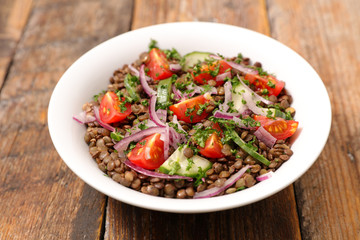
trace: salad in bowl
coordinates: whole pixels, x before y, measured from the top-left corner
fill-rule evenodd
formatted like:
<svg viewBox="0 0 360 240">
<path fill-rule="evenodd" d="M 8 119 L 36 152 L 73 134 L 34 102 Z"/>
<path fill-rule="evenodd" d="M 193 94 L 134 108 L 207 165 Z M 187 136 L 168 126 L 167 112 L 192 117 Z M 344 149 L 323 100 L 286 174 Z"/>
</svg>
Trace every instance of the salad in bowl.
<svg viewBox="0 0 360 240">
<path fill-rule="evenodd" d="M 262 64 L 238 53 L 230 57 L 215 53 L 195 50 L 182 56 L 175 48 L 169 49 L 161 49 L 155 40 L 151 40 L 149 45 L 136 61 L 126 64 L 115 69 L 106 89 L 99 89 L 99 93 L 82 106 L 83 111 L 72 117 L 86 128 L 84 139 L 89 148 L 89 153 L 105 176 L 124 186 L 145 194 L 169 198 L 189 199 L 207 198 L 230 194 L 250 188 L 260 182 L 271 178 L 276 170 L 293 155 L 290 138 L 297 131 L 299 122 L 295 120 L 295 108 L 291 106 L 293 100 L 286 88 L 285 82 L 263 69 Z"/>
</svg>

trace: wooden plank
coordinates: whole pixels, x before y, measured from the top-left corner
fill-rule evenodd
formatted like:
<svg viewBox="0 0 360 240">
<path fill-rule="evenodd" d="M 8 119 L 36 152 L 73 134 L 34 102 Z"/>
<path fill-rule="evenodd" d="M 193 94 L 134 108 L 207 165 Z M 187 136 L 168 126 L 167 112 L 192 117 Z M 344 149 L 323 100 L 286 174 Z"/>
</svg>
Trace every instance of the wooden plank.
<svg viewBox="0 0 360 240">
<path fill-rule="evenodd" d="M 130 25 L 132 1 L 78 1 L 56 2 L 42 0 L 35 5 L 25 31 L 18 45 L 9 73 L 1 91 L 0 100 L 0 210 L 1 214 L 0 229 L 0 239 L 101 239 L 103 234 L 102 226 L 107 197 L 88 186 L 71 172 L 62 161 L 53 146 L 48 132 L 47 121 L 47 113 L 48 101 L 55 85 L 62 74 L 79 56 L 100 42 L 128 30 Z M 108 24 L 114 22 L 118 24 Z"/>
<path fill-rule="evenodd" d="M 211 240 L 224 239 L 300 239 L 300 235 L 293 191 L 292 186 L 265 200 L 244 207 L 218 212 L 202 214 L 177 214 L 152 211 L 131 206 L 114 200 L 109 198 L 107 214 L 106 234 L 104 239 L 207 239 Z"/>
<path fill-rule="evenodd" d="M 32 8 L 32 1 L 30 0 L 25 1 L 17 0 L 0 0 L 0 64 L 0 90 L 3 83 L 4 79 L 7 73 L 8 68 L 14 54 L 15 49 L 18 42 L 20 38 Z"/>
<path fill-rule="evenodd" d="M 106 220 L 106 230 L 104 239 L 301 239 L 293 187 L 291 186 L 267 199 L 251 205 L 226 211 L 204 214 L 175 214 L 158 212 L 137 208 L 114 200 L 109 198 Z M 267 34 L 271 33 L 267 19 L 265 1 L 215 1 L 149 1 L 137 0 L 135 6 L 132 28 L 134 29 L 154 24 L 167 22 L 182 21 L 204 20 L 232 24 L 249 28 Z"/>
<path fill-rule="evenodd" d="M 358 17 L 360 2 L 356 0 L 335 1 L 337 0 L 301 1 L 271 0 L 269 4 L 269 13 L 271 21 L 271 28 L 277 39 L 296 50 L 310 62 L 320 75 L 327 88 L 332 104 L 332 127 L 327 145 L 315 164 L 295 185 L 296 194 L 301 220 L 302 235 L 304 239 L 360 239 L 360 143 L 359 139 L 360 131 L 360 104 L 360 86 L 358 77 L 360 73 L 360 45 L 360 23 Z M 313 97 L 316 102 L 316 96 Z"/>
<path fill-rule="evenodd" d="M 247 28 L 269 35 L 270 31 L 267 19 L 265 0 L 261 0 L 251 1 L 252 0 L 238 1 L 227 0 L 225 1 L 200 1 L 184 0 L 180 1 L 162 0 L 153 0 L 149 1 L 141 0 L 137 0 L 135 3 L 134 15 L 132 23 L 132 29 L 136 29 L 141 27 L 168 22 L 180 21 L 203 21 L 224 23 L 241 26 Z"/>
</svg>

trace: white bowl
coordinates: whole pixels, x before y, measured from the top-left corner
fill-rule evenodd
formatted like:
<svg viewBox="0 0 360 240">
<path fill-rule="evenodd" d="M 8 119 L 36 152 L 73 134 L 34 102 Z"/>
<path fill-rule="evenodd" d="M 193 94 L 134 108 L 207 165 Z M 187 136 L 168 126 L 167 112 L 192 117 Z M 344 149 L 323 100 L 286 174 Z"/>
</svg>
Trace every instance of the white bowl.
<svg viewBox="0 0 360 240">
<path fill-rule="evenodd" d="M 111 39 L 97 46 L 86 53 L 75 62 L 64 74 L 55 88 L 49 104 L 48 115 L 48 121 L 50 134 L 55 147 L 61 157 L 71 170 L 89 185 L 101 192 L 117 200 L 140 207 L 167 212 L 194 213 L 218 211 L 246 205 L 268 197 L 278 192 L 291 184 L 307 171 L 315 161 L 321 152 L 328 138 L 331 122 L 331 110 L 329 97 L 323 83 L 318 75 L 310 65 L 299 55 L 276 40 L 255 32 L 235 26 L 214 23 L 196 22 L 185 22 L 181 23 L 171 23 L 152 26 L 125 33 Z M 89 153 L 88 147 L 84 140 L 85 127 L 74 121 L 71 116 L 80 112 L 83 104 L 91 100 L 94 95 L 107 88 L 108 82 L 114 70 L 137 59 L 140 53 L 147 50 L 151 38 L 157 40 L 160 48 L 176 48 L 182 55 L 192 51 L 204 51 L 218 53 L 228 57 L 236 55 L 240 52 L 254 61 L 261 61 L 265 70 L 276 74 L 277 78 L 286 82 L 286 88 L 291 94 L 294 100 L 292 105 L 296 110 L 296 120 L 300 122 L 297 138 L 292 147 L 294 155 L 276 171 L 273 177 L 248 189 L 232 194 L 205 199 L 172 199 L 150 196 L 123 186 L 105 176 L 99 169 Z"/>
</svg>

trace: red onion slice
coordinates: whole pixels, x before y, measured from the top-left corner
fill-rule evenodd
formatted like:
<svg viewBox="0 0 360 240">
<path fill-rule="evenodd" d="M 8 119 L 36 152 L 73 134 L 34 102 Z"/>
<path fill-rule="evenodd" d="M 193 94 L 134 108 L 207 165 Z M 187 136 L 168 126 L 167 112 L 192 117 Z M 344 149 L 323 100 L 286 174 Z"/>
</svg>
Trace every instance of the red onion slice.
<svg viewBox="0 0 360 240">
<path fill-rule="evenodd" d="M 127 160 L 123 163 L 126 165 L 130 168 L 139 173 L 144 175 L 152 177 L 156 177 L 164 179 L 184 179 L 189 181 L 193 181 L 193 179 L 189 177 L 174 175 L 170 175 L 153 171 L 148 170 L 140 167 L 132 163 L 131 161 Z"/>
<path fill-rule="evenodd" d="M 254 75 L 258 74 L 258 71 L 251 68 L 249 68 L 240 64 L 237 64 L 233 62 L 225 60 L 220 57 L 216 55 L 210 55 L 210 57 L 218 60 L 222 60 L 224 61 L 233 68 L 238 70 L 244 73 L 254 74 Z"/>
<path fill-rule="evenodd" d="M 139 77 L 140 75 L 139 71 L 133 66 L 131 64 L 127 66 L 129 67 L 129 69 L 133 72 L 135 76 Z"/>
<path fill-rule="evenodd" d="M 112 132 L 116 131 L 115 130 L 115 128 L 109 124 L 105 123 L 102 121 L 101 120 L 99 113 L 99 108 L 95 106 L 94 108 L 93 106 L 93 110 L 95 115 L 96 120 L 100 125 L 106 129 L 107 129 Z"/>
<path fill-rule="evenodd" d="M 215 80 L 216 82 L 225 81 L 223 80 L 227 77 L 231 78 L 231 71 L 226 71 L 228 72 L 225 72 L 216 76 Z"/>
<path fill-rule="evenodd" d="M 242 168 L 242 169 L 233 175 L 227 180 L 225 182 L 223 186 L 221 187 L 216 187 L 200 192 L 196 192 L 194 196 L 194 199 L 201 198 L 207 198 L 215 196 L 219 194 L 223 191 L 224 191 L 231 186 L 236 183 L 236 181 L 240 179 L 241 177 L 250 167 L 249 165 L 246 166 Z"/>
<path fill-rule="evenodd" d="M 243 98 L 246 102 L 247 107 L 254 113 L 258 115 L 266 116 L 267 114 L 267 109 L 263 108 L 257 106 L 256 103 L 253 98 L 251 94 L 251 93 L 247 92 L 247 91 L 242 94 Z"/>
<path fill-rule="evenodd" d="M 254 132 L 254 135 L 267 146 L 270 148 L 272 148 L 276 142 L 278 140 L 270 134 L 266 129 L 261 126 Z"/>
<path fill-rule="evenodd" d="M 156 133 L 164 134 L 165 132 L 165 128 L 163 127 L 152 127 L 147 129 L 131 135 L 120 140 L 114 147 L 118 152 L 120 156 L 125 156 L 125 154 L 123 153 L 128 147 L 128 146 L 132 141 L 137 142 L 150 135 Z"/>
<path fill-rule="evenodd" d="M 275 103 L 271 101 L 264 98 L 256 93 L 248 86 L 244 83 L 238 74 L 237 73 L 237 77 L 246 90 L 248 91 L 254 96 L 255 100 L 256 101 L 260 101 L 268 105 L 273 104 Z"/>
<path fill-rule="evenodd" d="M 130 130 L 131 131 L 126 131 L 125 137 L 127 137 L 138 132 L 142 131 L 139 127 L 140 124 L 144 124 L 144 122 L 139 122 L 139 123 L 133 126 Z M 153 127 L 157 127 L 159 125 L 157 125 L 152 121 L 148 119 L 147 119 L 145 124 L 147 128 Z"/>
<path fill-rule="evenodd" d="M 173 128 L 169 128 L 169 144 L 175 149 L 179 148 L 178 147 L 178 145 L 181 141 L 180 138 L 181 140 L 180 134 L 176 132 Z"/>
<path fill-rule="evenodd" d="M 139 79 L 144 91 L 148 94 L 147 95 L 151 97 L 151 96 L 156 94 L 157 92 L 150 87 L 147 82 L 146 76 L 145 74 L 144 65 L 141 65 L 139 75 Z"/>
<path fill-rule="evenodd" d="M 231 114 L 234 114 L 232 113 L 225 113 L 218 110 L 214 112 L 214 117 L 219 118 L 230 120 L 232 120 L 236 123 L 238 127 L 246 129 L 251 129 L 249 130 L 256 129 L 256 127 L 247 126 L 243 123 L 241 119 Z"/>
<path fill-rule="evenodd" d="M 164 123 L 166 122 L 167 118 L 167 110 L 163 109 L 158 109 L 156 112 L 157 115 L 160 120 Z"/>
<path fill-rule="evenodd" d="M 216 112 L 215 110 L 214 117 L 219 118 L 227 119 L 229 120 L 233 120 L 233 117 L 237 117 L 241 114 L 237 113 L 227 113 L 217 110 Z"/>
<path fill-rule="evenodd" d="M 268 173 L 261 175 L 257 177 L 256 178 L 257 181 L 263 181 L 268 179 L 272 177 L 274 174 L 272 171 L 269 171 Z"/>
<path fill-rule="evenodd" d="M 166 125 L 165 130 L 164 148 L 164 159 L 167 160 L 169 156 L 169 151 L 170 139 L 169 134 L 170 136 L 169 127 L 170 126 Z"/>
<path fill-rule="evenodd" d="M 83 111 L 78 114 L 73 116 L 73 119 L 81 124 L 85 124 L 88 123 L 93 122 L 97 119 L 93 116 L 88 114 L 84 111 Z"/>
<path fill-rule="evenodd" d="M 232 92 L 231 94 L 232 86 L 231 84 L 228 80 L 224 85 L 224 89 L 225 95 L 224 102 L 220 105 L 220 109 L 224 112 L 228 112 L 227 111 L 229 108 L 228 103 L 232 101 Z"/>
<path fill-rule="evenodd" d="M 172 85 L 172 90 L 174 94 L 175 100 L 179 101 L 180 100 L 183 98 L 182 95 L 181 91 L 174 86 L 176 85 Z"/>
<path fill-rule="evenodd" d="M 155 111 L 156 105 L 157 95 L 155 94 L 150 97 L 149 104 L 149 111 L 150 119 L 157 125 L 161 127 L 165 127 L 165 125 L 159 118 Z"/>
<path fill-rule="evenodd" d="M 180 71 L 182 68 L 180 64 L 171 64 L 170 63 L 169 68 L 171 71 L 176 72 Z"/>
</svg>

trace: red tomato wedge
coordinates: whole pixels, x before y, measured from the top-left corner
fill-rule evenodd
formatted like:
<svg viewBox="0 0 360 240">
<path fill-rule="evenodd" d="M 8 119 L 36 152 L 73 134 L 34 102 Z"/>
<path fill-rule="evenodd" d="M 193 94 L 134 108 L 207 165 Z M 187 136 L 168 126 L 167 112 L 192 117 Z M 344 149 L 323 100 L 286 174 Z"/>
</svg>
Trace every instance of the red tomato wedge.
<svg viewBox="0 0 360 240">
<path fill-rule="evenodd" d="M 168 78 L 172 76 L 173 74 L 171 70 L 169 68 L 169 63 L 164 52 L 157 48 L 153 48 L 149 53 L 149 59 L 146 63 L 146 67 L 149 69 L 147 73 L 153 80 L 160 80 Z"/>
<path fill-rule="evenodd" d="M 129 152 L 127 156 L 130 161 L 140 167 L 151 170 L 159 168 L 163 163 L 165 161 L 164 156 L 164 142 L 160 138 L 161 135 L 158 133 L 149 136 L 138 142 L 135 147 Z"/>
<path fill-rule="evenodd" d="M 218 132 L 213 132 L 208 138 L 205 143 L 205 147 L 204 148 L 198 147 L 200 149 L 199 153 L 206 157 L 211 158 L 221 158 L 225 156 L 221 151 L 221 150 L 223 146 L 220 140 L 219 133 L 222 137 L 223 133 L 218 123 L 214 123 L 216 124 L 213 124 L 212 128 L 216 130 Z"/>
<path fill-rule="evenodd" d="M 268 91 L 268 95 L 271 95 L 278 96 L 284 87 L 285 86 L 285 82 L 278 80 L 274 77 L 270 75 L 266 76 L 262 76 L 250 74 L 246 74 L 245 76 L 245 80 L 248 80 L 250 84 L 251 84 L 255 85 L 256 89 L 257 90 L 262 91 L 260 90 L 267 89 Z"/>
<path fill-rule="evenodd" d="M 231 67 L 225 61 L 221 60 L 217 61 L 202 64 L 199 70 L 199 71 L 191 73 L 193 74 L 194 80 L 200 84 L 206 84 L 210 80 L 215 80 L 217 76 L 231 70 Z M 224 84 L 224 81 L 217 81 L 215 86 L 219 86 Z"/>
<path fill-rule="evenodd" d="M 261 116 L 255 115 L 253 120 L 259 121 L 261 125 L 262 126 L 274 137 L 279 140 L 285 139 L 293 135 L 296 131 L 299 123 L 297 121 L 291 120 L 285 120 L 281 118 L 272 119 L 264 116 Z"/>
<path fill-rule="evenodd" d="M 199 116 L 198 111 L 201 107 L 200 105 L 204 105 L 204 104 L 208 103 L 211 98 L 212 97 L 208 94 L 204 94 L 190 99 L 185 100 L 176 104 L 170 106 L 169 108 L 178 118 L 178 119 L 188 123 L 195 123 L 199 122 L 207 117 L 209 114 L 204 111 L 206 110 L 203 110 Z"/>
<path fill-rule="evenodd" d="M 113 92 L 109 91 L 104 95 L 100 104 L 99 115 L 100 113 L 100 118 L 103 122 L 108 123 L 112 123 L 119 122 L 123 120 L 128 116 L 131 114 L 131 106 L 130 102 L 125 104 L 126 110 L 122 113 L 121 110 L 119 106 L 121 103 L 117 95 Z"/>
</svg>

